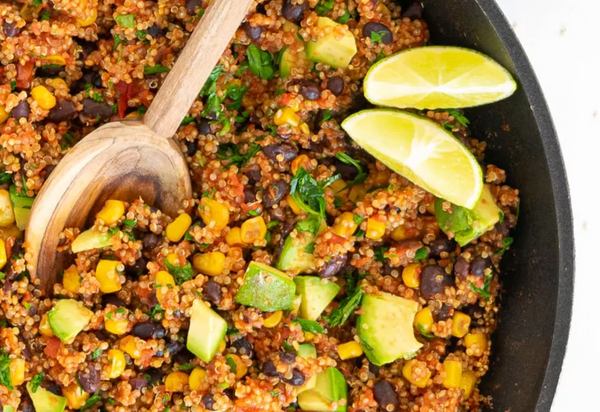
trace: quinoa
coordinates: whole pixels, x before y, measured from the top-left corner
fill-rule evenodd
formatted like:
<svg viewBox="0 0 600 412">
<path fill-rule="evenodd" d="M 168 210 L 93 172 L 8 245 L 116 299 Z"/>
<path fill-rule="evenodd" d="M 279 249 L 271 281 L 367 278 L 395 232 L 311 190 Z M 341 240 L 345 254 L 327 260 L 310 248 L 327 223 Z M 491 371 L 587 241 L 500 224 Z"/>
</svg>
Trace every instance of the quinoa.
<svg viewBox="0 0 600 412">
<path fill-rule="evenodd" d="M 410 14 L 390 0 L 260 0 L 254 5 L 213 71 L 212 80 L 194 103 L 174 138 L 186 158 L 193 182 L 193 196 L 181 211 L 192 219 L 183 236 L 173 240 L 168 231 L 177 216 L 167 216 L 141 199 L 126 204 L 114 222 L 98 216 L 91 227 L 64 229 L 59 250 L 67 255 L 65 270 L 47 294 L 29 274 L 23 234 L 11 221 L 0 229 L 8 257 L 0 281 L 0 405 L 29 412 L 32 404 L 25 385 L 36 379 L 41 387 L 67 397 L 69 409 L 166 412 L 172 410 L 266 411 L 299 410 L 297 394 L 327 368 L 338 368 L 348 384 L 348 397 L 332 407 L 346 405 L 349 411 L 479 411 L 490 402 L 476 386 L 489 367 L 490 337 L 495 328 L 501 289 L 499 264 L 518 219 L 519 191 L 506 185 L 506 172 L 495 165 L 486 165 L 484 179 L 503 216 L 500 223 L 462 248 L 440 228 L 435 216 L 436 197 L 381 164 L 349 140 L 339 124 L 349 114 L 367 106 L 362 94 L 362 80 L 374 62 L 407 48 L 423 46 L 429 41 L 428 27 L 414 4 Z M 79 140 L 107 121 L 143 116 L 210 1 L 202 0 L 144 2 L 92 0 L 26 1 L 0 3 L 0 189 L 35 197 L 59 161 Z M 320 183 L 324 222 L 310 243 L 311 266 L 302 271 L 287 271 L 291 278 L 303 274 L 323 277 L 342 289 L 317 322 L 327 333 L 303 331 L 296 309 L 271 314 L 235 302 L 250 261 L 277 266 L 285 243 L 302 244 L 308 235 L 293 228 L 311 217 L 291 196 L 299 172 Z M 378 368 L 363 355 L 342 360 L 337 349 L 344 343 L 359 341 L 355 318 L 362 313 L 357 307 L 342 326 L 330 326 L 333 311 L 359 286 L 364 294 L 388 293 L 417 303 L 419 311 L 428 310 L 433 317 L 430 326 L 416 325 L 414 334 L 423 347 L 410 359 L 400 359 Z M 276 62 L 287 49 L 294 57 L 304 52 L 304 43 L 330 35 L 343 36 L 343 29 L 317 26 L 319 15 L 342 22 L 355 38 L 358 50 L 347 68 L 334 68 L 322 63 L 296 65 L 285 79 L 278 74 Z M 209 363 L 198 358 L 185 347 L 193 305 L 200 299 L 227 322 L 227 336 Z M 74 299 L 90 311 L 90 320 L 71 342 L 62 342 L 48 325 L 48 313 L 60 299 Z M 471 135 L 461 111 L 420 111 L 452 133 L 483 163 L 486 143 Z M 436 267 L 451 281 L 432 298 L 425 298 L 422 287 L 408 284 L 404 272 L 415 269 L 417 280 L 425 268 Z M 276 74 L 263 79 L 248 66 L 249 47 L 270 53 Z M 72 253 L 72 245 L 83 230 L 92 230 L 109 239 L 105 247 Z M 457 312 L 470 317 L 470 335 L 484 337 L 482 345 L 471 345 L 453 332 Z M 458 362 L 463 370 L 461 385 L 446 386 L 446 361 Z M 363 179 L 353 183 L 359 171 L 335 158 L 343 152 L 362 165 Z M 101 261 L 115 266 L 110 293 L 98 266 Z M 51 109 L 30 92 L 42 85 L 56 101 Z M 301 357 L 295 353 L 306 342 L 315 346 L 317 357 Z M 391 388 L 395 405 L 382 402 L 382 387 Z M 378 23 L 387 29 L 377 35 L 367 35 L 369 23 Z M 286 110 L 295 116 L 294 122 L 275 122 Z M 382 233 L 371 237 L 369 222 L 378 222 Z M 12 371 L 21 360 L 25 363 L 22 373 Z M 451 213 L 453 205 L 442 201 L 441 208 Z M 122 353 L 124 365 L 114 358 L 114 351 Z M 289 13 L 301 9 L 298 20 Z M 195 373 L 204 378 L 192 382 Z"/>
</svg>

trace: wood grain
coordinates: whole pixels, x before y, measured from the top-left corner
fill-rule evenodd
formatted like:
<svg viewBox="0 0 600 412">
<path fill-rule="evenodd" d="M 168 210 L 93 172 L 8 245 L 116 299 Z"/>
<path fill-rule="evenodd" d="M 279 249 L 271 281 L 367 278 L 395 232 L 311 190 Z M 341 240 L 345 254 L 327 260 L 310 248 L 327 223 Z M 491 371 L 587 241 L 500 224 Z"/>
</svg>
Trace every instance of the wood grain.
<svg viewBox="0 0 600 412">
<path fill-rule="evenodd" d="M 254 0 L 214 0 L 207 9 L 200 22 L 195 29 L 164 83 L 159 90 L 144 118 L 145 124 L 158 135 L 167 138 L 173 136 L 208 78 L 211 72 L 231 40 Z"/>
</svg>

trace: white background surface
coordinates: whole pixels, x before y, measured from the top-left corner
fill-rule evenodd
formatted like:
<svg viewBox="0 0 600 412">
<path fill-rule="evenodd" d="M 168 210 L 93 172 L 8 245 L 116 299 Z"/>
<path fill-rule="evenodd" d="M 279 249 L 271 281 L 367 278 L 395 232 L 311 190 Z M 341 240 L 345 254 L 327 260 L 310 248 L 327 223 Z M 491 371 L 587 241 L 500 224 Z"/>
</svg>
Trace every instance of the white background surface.
<svg viewBox="0 0 600 412">
<path fill-rule="evenodd" d="M 551 412 L 599 412 L 600 406 L 597 395 L 600 391 L 600 333 L 595 324 L 600 308 L 600 264 L 595 262 L 600 258 L 600 188 L 598 167 L 600 167 L 600 46 L 598 42 L 600 23 L 600 0 L 497 0 L 515 30 L 531 61 L 541 84 L 553 115 L 568 172 L 572 199 L 577 254 L 576 265 L 575 300 L 570 339 L 557 394 Z"/>
</svg>

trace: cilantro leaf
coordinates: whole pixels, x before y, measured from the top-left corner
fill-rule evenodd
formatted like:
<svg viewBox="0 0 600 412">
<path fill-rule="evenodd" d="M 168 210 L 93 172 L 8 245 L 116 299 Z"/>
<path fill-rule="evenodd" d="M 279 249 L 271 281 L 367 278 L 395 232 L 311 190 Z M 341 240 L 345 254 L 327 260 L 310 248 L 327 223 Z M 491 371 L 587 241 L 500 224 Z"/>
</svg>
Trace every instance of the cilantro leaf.
<svg viewBox="0 0 600 412">
<path fill-rule="evenodd" d="M 512 244 L 514 241 L 515 240 L 511 237 L 505 237 L 503 240 L 503 247 L 499 250 L 495 252 L 496 255 L 500 255 L 504 254 Z"/>
<path fill-rule="evenodd" d="M 425 337 L 430 339 L 435 337 L 433 336 L 435 335 L 427 333 L 422 325 L 420 323 L 417 325 L 419 332 Z"/>
<path fill-rule="evenodd" d="M 301 166 L 298 171 L 291 181 L 290 186 L 290 194 L 302 210 L 311 214 L 322 217 L 325 217 L 326 202 L 324 196 L 324 188 L 339 178 L 339 175 L 335 175 L 328 179 L 318 181 L 303 168 Z"/>
<path fill-rule="evenodd" d="M 462 126 L 467 127 L 469 126 L 470 122 L 465 116 L 456 110 L 454 109 L 449 109 L 445 111 L 447 111 L 449 115 L 453 116 Z"/>
<path fill-rule="evenodd" d="M 153 66 L 145 66 L 144 69 L 144 75 L 158 74 L 159 73 L 169 72 L 171 69 L 160 64 L 157 64 Z"/>
<path fill-rule="evenodd" d="M 176 284 L 180 285 L 185 282 L 192 279 L 194 276 L 192 267 L 190 263 L 186 261 L 184 265 L 180 267 L 176 265 L 171 264 L 166 258 L 165 261 L 165 265 L 168 271 L 174 278 Z"/>
<path fill-rule="evenodd" d="M 354 291 L 341 301 L 337 308 L 335 308 L 329 316 L 324 316 L 324 318 L 328 323 L 330 327 L 333 327 L 342 325 L 346 322 L 359 306 L 363 296 L 362 287 L 358 286 L 360 287 L 356 287 Z"/>
<path fill-rule="evenodd" d="M 115 17 L 115 20 L 119 26 L 126 28 L 134 28 L 136 25 L 135 19 L 135 15 L 133 14 L 127 14 L 125 15 L 119 15 Z"/>
<path fill-rule="evenodd" d="M 389 249 L 389 247 L 384 246 L 380 246 L 376 248 L 374 252 L 374 257 L 376 261 L 383 263 L 385 263 L 385 254 Z"/>
<path fill-rule="evenodd" d="M 31 390 L 32 393 L 36 393 L 36 392 L 44 378 L 44 374 L 42 373 L 40 373 L 35 376 L 32 379 L 30 384 Z"/>
<path fill-rule="evenodd" d="M 418 260 L 422 260 L 427 258 L 428 256 L 428 251 L 426 247 L 422 247 L 416 251 L 415 254 L 415 259 Z"/>
<path fill-rule="evenodd" d="M 97 403 L 103 400 L 102 399 L 102 398 L 98 392 L 96 392 L 90 397 L 80 409 L 81 411 L 87 409 L 91 408 L 93 406 Z"/>
<path fill-rule="evenodd" d="M 0 384 L 4 385 L 8 389 L 12 391 L 13 389 L 10 372 L 10 368 L 11 360 L 8 353 L 0 353 Z"/>
<path fill-rule="evenodd" d="M 343 190 L 362 183 L 367 179 L 368 175 L 363 169 L 359 161 L 351 157 L 345 153 L 340 151 L 336 154 L 336 158 L 342 162 L 349 165 L 353 166 L 358 170 L 358 175 L 341 190 Z"/>
<path fill-rule="evenodd" d="M 319 16 L 324 16 L 327 12 L 332 10 L 334 6 L 335 2 L 335 0 L 322 0 L 315 8 L 315 10 Z"/>
<path fill-rule="evenodd" d="M 244 166 L 247 162 L 259 152 L 262 148 L 259 144 L 255 143 L 251 143 L 248 149 L 245 154 L 240 154 L 239 148 L 236 144 L 232 143 L 224 143 L 219 145 L 217 152 L 217 157 L 221 160 L 229 160 L 231 161 L 229 165 L 234 165 L 240 168 Z"/>
<path fill-rule="evenodd" d="M 4 184 L 9 183 L 12 181 L 13 175 L 12 173 L 5 172 L 1 172 L 3 173 L 0 173 L 0 184 Z"/>
<path fill-rule="evenodd" d="M 273 78 L 274 74 L 273 63 L 273 59 L 270 53 L 262 50 L 255 46 L 251 44 L 247 50 L 247 54 L 250 70 L 255 74 L 261 78 L 268 80 Z"/>
<path fill-rule="evenodd" d="M 306 332 L 317 333 L 326 333 L 326 331 L 318 322 L 310 320 L 302 319 L 298 318 L 297 321 L 300 325 L 302 327 L 302 331 Z"/>
</svg>

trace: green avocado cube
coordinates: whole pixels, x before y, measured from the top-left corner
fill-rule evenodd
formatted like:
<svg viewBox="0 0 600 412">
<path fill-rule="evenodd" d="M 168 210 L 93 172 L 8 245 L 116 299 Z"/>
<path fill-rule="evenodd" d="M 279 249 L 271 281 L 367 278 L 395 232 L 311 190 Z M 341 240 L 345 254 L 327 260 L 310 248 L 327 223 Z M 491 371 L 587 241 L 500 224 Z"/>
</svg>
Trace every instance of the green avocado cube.
<svg viewBox="0 0 600 412">
<path fill-rule="evenodd" d="M 317 28 L 324 28 L 331 27 L 332 31 L 324 36 L 315 41 L 308 42 L 306 46 L 306 52 L 309 59 L 316 62 L 320 62 L 328 65 L 334 68 L 347 68 L 357 51 L 356 41 L 353 34 L 345 26 L 335 22 L 327 17 L 318 17 L 317 22 Z M 341 33 L 341 38 L 338 38 Z"/>
<path fill-rule="evenodd" d="M 330 281 L 314 276 L 299 276 L 294 279 L 297 288 L 297 292 L 302 298 L 299 313 L 299 317 L 304 319 L 313 320 L 317 320 L 327 306 L 335 299 L 340 289 L 338 285 Z"/>
<path fill-rule="evenodd" d="M 337 369 L 333 367 L 329 368 L 317 375 L 315 386 L 311 389 L 303 392 L 298 395 L 298 403 L 301 409 L 306 411 L 325 412 L 345 412 L 347 409 L 348 390 L 346 381 L 342 373 Z M 332 410 L 330 406 L 333 402 L 338 402 L 343 399 L 346 399 L 346 402 L 338 405 L 336 409 Z"/>
<path fill-rule="evenodd" d="M 82 251 L 90 250 L 95 249 L 100 249 L 111 245 L 110 240 L 111 236 L 107 233 L 103 233 L 90 229 L 80 233 L 74 240 L 71 245 L 71 249 L 73 253 L 78 253 Z"/>
<path fill-rule="evenodd" d="M 205 362 L 210 362 L 216 353 L 227 332 L 227 322 L 200 300 L 196 299 L 193 303 L 189 330 L 188 331 L 186 347 L 192 353 Z"/>
<path fill-rule="evenodd" d="M 303 343 L 301 344 L 300 344 L 297 351 L 297 355 L 304 358 L 317 358 L 317 354 L 315 346 L 311 343 Z"/>
<path fill-rule="evenodd" d="M 280 76 L 283 78 L 289 77 L 293 68 L 311 70 L 315 63 L 308 59 L 306 52 L 306 47 L 304 43 L 297 34 L 298 26 L 290 22 L 285 22 L 282 27 L 285 32 L 292 32 L 296 34 L 296 38 L 294 42 L 287 47 L 282 51 L 279 66 Z"/>
<path fill-rule="evenodd" d="M 53 308 L 48 313 L 48 322 L 51 329 L 55 336 L 65 343 L 71 343 L 75 338 L 88 324 L 93 316 L 93 312 L 85 307 L 82 303 L 72 299 L 64 299 L 56 302 Z"/>
<path fill-rule="evenodd" d="M 62 412 L 65 408 L 67 404 L 67 400 L 65 397 L 59 396 L 41 387 L 34 388 L 30 381 L 26 386 L 30 398 L 31 398 L 35 412 Z"/>
<path fill-rule="evenodd" d="M 279 310 L 286 310 L 293 307 L 296 288 L 294 281 L 285 273 L 267 265 L 252 261 L 249 265 L 244 278 L 244 284 L 239 290 L 235 298 L 236 302 L 243 305 L 257 308 L 264 312 L 273 312 Z"/>
</svg>

